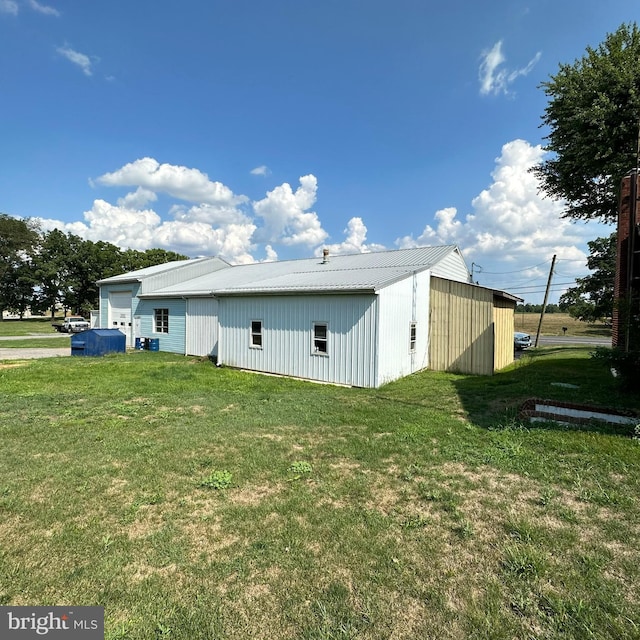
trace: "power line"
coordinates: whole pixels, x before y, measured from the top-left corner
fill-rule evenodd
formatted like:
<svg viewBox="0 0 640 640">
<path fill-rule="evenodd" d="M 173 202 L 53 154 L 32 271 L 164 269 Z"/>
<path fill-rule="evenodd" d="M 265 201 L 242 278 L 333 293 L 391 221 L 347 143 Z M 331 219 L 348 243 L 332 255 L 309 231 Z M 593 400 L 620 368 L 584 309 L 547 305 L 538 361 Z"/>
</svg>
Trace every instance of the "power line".
<svg viewBox="0 0 640 640">
<path fill-rule="evenodd" d="M 533 285 L 517 287 L 516 290 L 521 291 L 525 289 L 537 289 L 542 288 L 544 289 L 546 285 L 543 284 L 539 285 Z M 555 288 L 559 287 L 561 288 L 568 285 L 575 284 L 573 281 L 571 282 L 558 282 L 551 284 Z"/>
<path fill-rule="evenodd" d="M 479 273 L 491 275 L 505 275 L 522 272 L 537 268 L 538 267 L 551 262 L 548 260 L 532 266 L 523 268 L 518 270 L 502 272 L 489 272 L 482 269 L 479 272 Z"/>
</svg>

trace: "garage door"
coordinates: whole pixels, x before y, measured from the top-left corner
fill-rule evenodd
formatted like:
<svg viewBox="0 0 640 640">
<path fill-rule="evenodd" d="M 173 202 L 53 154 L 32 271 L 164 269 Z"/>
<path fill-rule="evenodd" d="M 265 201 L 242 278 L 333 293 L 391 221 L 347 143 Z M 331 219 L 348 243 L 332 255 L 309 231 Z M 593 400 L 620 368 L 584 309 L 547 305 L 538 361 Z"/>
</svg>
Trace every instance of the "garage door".
<svg viewBox="0 0 640 640">
<path fill-rule="evenodd" d="M 109 298 L 109 328 L 116 328 L 126 335 L 126 345 L 131 347 L 132 335 L 131 306 L 132 292 L 127 290 L 126 292 L 111 292 Z"/>
</svg>

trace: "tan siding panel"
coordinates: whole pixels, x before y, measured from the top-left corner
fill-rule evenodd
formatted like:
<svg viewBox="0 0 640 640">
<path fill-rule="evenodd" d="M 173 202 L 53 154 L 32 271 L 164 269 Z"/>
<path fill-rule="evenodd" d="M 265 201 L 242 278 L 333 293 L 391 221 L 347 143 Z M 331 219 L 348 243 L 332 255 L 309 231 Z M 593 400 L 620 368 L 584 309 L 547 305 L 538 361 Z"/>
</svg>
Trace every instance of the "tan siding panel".
<svg viewBox="0 0 640 640">
<path fill-rule="evenodd" d="M 514 321 L 515 302 L 512 302 L 497 298 L 494 302 L 494 321 L 496 329 L 496 335 L 495 358 L 494 366 L 495 370 L 499 370 L 512 363 L 514 359 L 514 347 L 513 343 Z"/>
<path fill-rule="evenodd" d="M 493 295 L 490 290 L 464 283 L 433 277 L 431 288 L 431 325 L 430 364 L 432 369 L 475 374 L 491 374 L 494 369 Z"/>
</svg>

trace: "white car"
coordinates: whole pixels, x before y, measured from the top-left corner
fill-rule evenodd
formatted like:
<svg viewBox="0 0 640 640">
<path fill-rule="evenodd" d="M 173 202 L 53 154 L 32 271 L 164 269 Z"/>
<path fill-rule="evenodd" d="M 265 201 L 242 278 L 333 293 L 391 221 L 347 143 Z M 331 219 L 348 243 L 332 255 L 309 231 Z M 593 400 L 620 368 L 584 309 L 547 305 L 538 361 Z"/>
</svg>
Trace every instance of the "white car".
<svg viewBox="0 0 640 640">
<path fill-rule="evenodd" d="M 523 350 L 527 348 L 531 347 L 532 344 L 530 335 L 526 333 L 522 332 L 514 332 L 514 350 Z"/>
</svg>

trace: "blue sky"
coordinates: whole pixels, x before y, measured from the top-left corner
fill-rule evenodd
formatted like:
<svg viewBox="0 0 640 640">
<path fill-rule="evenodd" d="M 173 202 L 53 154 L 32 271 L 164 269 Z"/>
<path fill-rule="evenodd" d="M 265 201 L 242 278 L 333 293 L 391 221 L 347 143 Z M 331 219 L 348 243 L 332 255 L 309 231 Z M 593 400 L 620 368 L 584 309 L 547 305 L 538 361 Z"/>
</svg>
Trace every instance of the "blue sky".
<svg viewBox="0 0 640 640">
<path fill-rule="evenodd" d="M 585 275 L 586 241 L 613 231 L 607 226 L 562 221 L 562 204 L 542 197 L 528 168 L 543 158 L 544 129 L 539 128 L 547 98 L 539 87 L 563 63 L 571 63 L 624 22 L 637 22 L 640 11 L 630 0 L 557 0 L 430 3 L 416 0 L 315 0 L 216 0 L 79 2 L 70 0 L 0 0 L 0 141 L 0 211 L 19 217 L 40 218 L 43 230 L 55 228 L 134 249 L 161 247 L 190 255 L 219 255 L 232 262 L 310 257 L 328 246 L 333 254 L 437 244 L 458 244 L 480 284 L 512 291 L 530 302 L 540 302 L 553 254 L 559 256 L 552 299 L 577 276 Z"/>
</svg>

